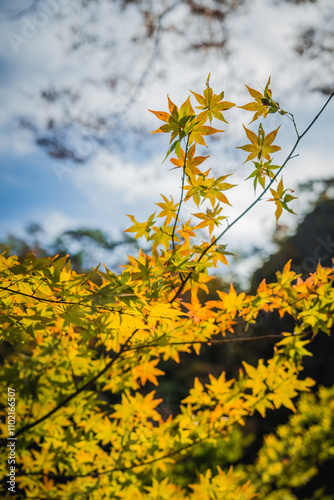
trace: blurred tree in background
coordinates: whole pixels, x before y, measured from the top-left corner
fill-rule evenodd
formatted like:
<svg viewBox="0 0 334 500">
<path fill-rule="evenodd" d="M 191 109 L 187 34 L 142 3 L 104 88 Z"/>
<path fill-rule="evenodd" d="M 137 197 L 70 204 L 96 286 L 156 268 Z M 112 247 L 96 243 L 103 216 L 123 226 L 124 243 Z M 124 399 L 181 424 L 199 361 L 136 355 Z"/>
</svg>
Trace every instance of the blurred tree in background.
<svg viewBox="0 0 334 500">
<path fill-rule="evenodd" d="M 270 16 L 272 22 L 279 19 L 286 25 L 293 23 L 293 36 L 290 43 L 290 52 L 285 59 L 287 74 L 300 78 L 291 84 L 330 95 L 334 88 L 334 64 L 333 60 L 334 40 L 334 3 L 330 0 L 272 0 L 260 3 L 249 0 L 135 0 L 74 0 L 67 4 L 63 2 L 56 10 L 56 19 L 59 24 L 58 38 L 62 41 L 64 55 L 80 66 L 75 79 L 58 79 L 40 89 L 38 96 L 30 90 L 30 96 L 44 113 L 38 120 L 28 114 L 17 117 L 21 126 L 30 131 L 36 142 L 56 160 L 79 166 L 92 158 L 98 150 L 121 151 L 124 145 L 124 132 L 128 131 L 127 142 L 137 140 L 148 131 L 138 126 L 137 118 L 130 107 L 147 95 L 157 82 L 163 82 L 168 76 L 168 69 L 174 62 L 191 68 L 195 60 L 202 56 L 203 61 L 212 56 L 214 61 L 222 67 L 226 67 L 231 83 L 245 79 L 245 75 L 239 74 L 233 63 L 237 47 L 235 37 L 235 24 L 252 16 Z M 32 21 L 43 9 L 43 2 L 35 0 L 30 7 L 17 14 L 18 18 L 31 17 Z M 91 65 L 85 72 L 87 57 Z M 102 95 L 105 105 L 99 105 Z M 99 54 L 92 61 L 92 54 Z M 229 67 L 234 67 L 229 74 Z"/>
</svg>

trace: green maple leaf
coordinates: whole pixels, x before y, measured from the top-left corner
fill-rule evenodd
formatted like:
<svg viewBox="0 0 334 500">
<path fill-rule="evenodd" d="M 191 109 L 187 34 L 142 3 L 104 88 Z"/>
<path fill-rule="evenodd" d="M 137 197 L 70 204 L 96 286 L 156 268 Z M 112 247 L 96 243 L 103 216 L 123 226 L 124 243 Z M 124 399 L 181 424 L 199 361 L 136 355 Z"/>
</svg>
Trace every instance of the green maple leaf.
<svg viewBox="0 0 334 500">
<path fill-rule="evenodd" d="M 270 154 L 277 151 L 281 149 L 280 147 L 272 144 L 275 138 L 280 127 L 271 132 L 266 136 L 262 124 L 259 124 L 258 135 L 257 135 L 252 131 L 248 129 L 243 125 L 247 136 L 251 143 L 237 148 L 250 153 L 244 163 L 258 157 L 259 161 L 263 158 L 271 162 Z"/>
<path fill-rule="evenodd" d="M 274 201 L 276 205 L 276 210 L 275 214 L 276 218 L 276 223 L 277 223 L 284 209 L 291 213 L 295 214 L 291 208 L 287 206 L 289 202 L 297 198 L 290 194 L 286 194 L 287 191 L 294 192 L 290 189 L 284 189 L 283 183 L 283 179 L 281 178 L 276 191 L 272 188 L 269 188 L 274 198 L 271 198 L 267 201 Z"/>
<path fill-rule="evenodd" d="M 246 180 L 251 179 L 249 178 L 254 178 L 254 191 L 256 191 L 257 183 L 258 183 L 263 187 L 261 188 L 265 188 L 266 177 L 269 177 L 271 180 L 274 176 L 273 170 L 280 168 L 278 165 L 271 165 L 271 160 L 264 163 L 261 159 L 260 163 L 255 161 L 253 162 L 256 168 L 255 169 L 247 178 Z"/>
</svg>

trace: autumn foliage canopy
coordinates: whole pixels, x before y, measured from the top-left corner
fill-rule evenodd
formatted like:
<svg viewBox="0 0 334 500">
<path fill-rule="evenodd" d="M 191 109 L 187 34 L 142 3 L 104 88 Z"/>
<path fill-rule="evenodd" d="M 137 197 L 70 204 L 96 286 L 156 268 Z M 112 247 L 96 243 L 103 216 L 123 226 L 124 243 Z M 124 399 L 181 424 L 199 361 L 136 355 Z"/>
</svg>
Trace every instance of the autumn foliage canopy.
<svg viewBox="0 0 334 500">
<path fill-rule="evenodd" d="M 272 485 L 284 477 L 284 471 L 295 465 L 291 442 L 284 451 L 279 449 L 293 433 L 292 429 L 303 429 L 309 407 L 319 408 L 315 395 L 299 395 L 310 391 L 315 381 L 303 375 L 303 359 L 314 336 L 330 334 L 334 308 L 333 269 L 320 266 L 305 280 L 291 270 L 290 261 L 277 273 L 277 281 L 268 285 L 264 279 L 254 295 L 238 293 L 232 283 L 226 291 L 218 291 L 216 300 L 199 300 L 199 294 L 208 293 L 208 285 L 218 264 L 227 265 L 226 241 L 222 239 L 233 225 L 268 194 L 278 220 L 284 210 L 292 211 L 293 192 L 284 186 L 282 173 L 299 143 L 316 119 L 300 135 L 293 115 L 283 110 L 273 98 L 269 80 L 263 92 L 247 87 L 251 101 L 240 107 L 250 112 L 251 123 L 266 119 L 269 114 L 278 113 L 292 124 L 297 141 L 282 165 L 275 165 L 272 157 L 280 148 L 276 143 L 279 127 L 269 132 L 261 122 L 254 131 L 245 126 L 245 170 L 260 193 L 249 208 L 234 221 L 228 219 L 228 191 L 235 188 L 230 175 L 214 177 L 204 164 L 209 158 L 202 154 L 208 136 L 224 133 L 213 122 L 226 122 L 229 113 L 238 112 L 236 104 L 225 100 L 224 92 L 214 94 L 208 77 L 203 94 L 195 92 L 178 108 L 168 96 L 168 111 L 151 111 L 163 124 L 155 131 L 171 135 L 166 157 L 180 173 L 182 181 L 179 200 L 162 193 L 156 211 L 143 223 L 130 214 L 131 225 L 127 231 L 150 246 L 149 251 L 130 256 L 119 274 L 100 266 L 87 275 L 75 274 L 66 258 L 49 257 L 37 260 L 31 252 L 22 263 L 14 256 L 0 255 L 0 290 L 1 340 L 12 347 L 4 357 L 0 370 L 1 398 L 1 468 L 3 479 L 2 498 L 61 499 L 223 500 L 282 499 L 276 491 L 285 491 L 287 500 L 292 483 Z M 160 411 L 159 382 L 164 376 L 160 361 L 178 363 L 183 353 L 195 352 L 200 357 L 202 347 L 233 342 L 235 325 L 242 320 L 247 330 L 263 312 L 292 317 L 294 326 L 291 331 L 269 336 L 274 346 L 270 360 L 259 359 L 255 365 L 244 360 L 237 377 L 229 379 L 224 371 L 203 381 L 198 378 L 173 415 L 166 417 Z M 254 465 L 206 467 L 189 485 L 180 479 L 180 467 L 205 444 L 217 450 L 228 448 L 237 438 L 242 441 L 242 429 L 255 413 L 262 416 L 281 407 L 291 410 L 294 420 L 266 440 Z M 8 433 L 8 386 L 15 391 L 15 454 L 15 490 L 9 490 Z M 329 414 L 319 413 L 317 422 L 325 440 L 333 427 L 333 393 L 323 389 L 319 397 Z M 302 461 L 293 476 L 297 485 L 316 474 L 310 457 L 303 468 Z M 333 445 L 324 459 L 333 454 Z M 309 435 L 300 431 L 301 440 Z M 157 390 L 146 390 L 154 384 Z"/>
</svg>

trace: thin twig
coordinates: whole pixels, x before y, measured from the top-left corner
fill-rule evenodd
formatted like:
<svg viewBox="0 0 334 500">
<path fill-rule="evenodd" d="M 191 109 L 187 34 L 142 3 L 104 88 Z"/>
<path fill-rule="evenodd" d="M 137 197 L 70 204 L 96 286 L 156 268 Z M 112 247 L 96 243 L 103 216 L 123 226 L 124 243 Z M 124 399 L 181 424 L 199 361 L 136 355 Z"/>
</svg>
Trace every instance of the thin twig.
<svg viewBox="0 0 334 500">
<path fill-rule="evenodd" d="M 64 305 L 86 305 L 80 302 L 77 303 L 73 302 L 69 302 L 61 300 L 62 299 L 58 300 L 49 298 L 37 297 L 36 295 L 32 294 L 31 295 L 20 291 L 18 290 L 14 290 L 8 287 L 6 287 L 0 286 L 0 290 L 8 291 L 12 294 L 17 294 L 26 297 L 31 298 L 40 302 L 54 303 Z"/>
<path fill-rule="evenodd" d="M 292 113 L 287 112 L 286 114 L 287 116 L 292 122 L 294 126 L 296 134 L 298 138 L 300 137 L 297 126 L 295 121 L 294 116 Z"/>
<path fill-rule="evenodd" d="M 276 340 L 286 338 L 281 334 L 269 334 L 269 335 L 249 337 L 241 337 L 218 339 L 208 339 L 204 341 L 177 341 L 179 342 L 168 341 L 168 346 L 181 345 L 193 345 L 197 344 L 206 345 L 211 345 L 237 343 L 249 342 L 271 340 Z M 158 343 L 150 343 L 148 344 L 144 344 L 137 346 L 129 347 L 126 351 L 140 350 L 141 349 L 156 347 L 164 347 Z M 292 333 L 291 336 L 296 337 Z"/>
</svg>

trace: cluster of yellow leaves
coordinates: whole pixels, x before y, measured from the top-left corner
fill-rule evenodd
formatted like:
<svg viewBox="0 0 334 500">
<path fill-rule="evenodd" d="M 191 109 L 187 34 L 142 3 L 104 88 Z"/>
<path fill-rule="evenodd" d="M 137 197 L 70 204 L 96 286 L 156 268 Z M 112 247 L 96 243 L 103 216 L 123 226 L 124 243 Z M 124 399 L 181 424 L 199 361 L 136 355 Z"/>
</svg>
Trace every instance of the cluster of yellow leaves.
<svg viewBox="0 0 334 500">
<path fill-rule="evenodd" d="M 212 477 L 212 472 L 209 468 L 204 475 L 200 474 L 199 483 L 191 486 L 194 491 L 194 495 L 191 496 L 192 500 L 210 500 L 216 498 L 223 498 L 227 500 L 250 500 L 257 497 L 256 491 L 253 486 L 249 484 L 249 481 L 241 485 L 242 481 L 242 475 L 234 472 L 232 466 L 226 474 L 219 466 L 218 469 L 218 474 Z"/>
<path fill-rule="evenodd" d="M 319 469 L 319 465 L 327 461 L 333 460 L 334 454 L 334 392 L 333 388 L 320 387 L 318 394 L 303 394 L 297 404 L 297 412 L 290 417 L 288 423 L 279 426 L 276 432 L 265 436 L 263 445 L 254 464 L 244 468 L 243 478 L 250 478 L 252 483 L 257 486 L 256 490 L 260 500 L 272 500 L 280 498 L 294 498 L 293 489 L 304 486 L 312 478 L 316 476 Z"/>
<path fill-rule="evenodd" d="M 241 423 L 256 410 L 265 415 L 267 408 L 294 407 L 293 400 L 300 391 L 307 391 L 312 381 L 298 379 L 299 361 L 309 341 L 299 336 L 306 329 L 329 331 L 333 323 L 333 272 L 318 265 L 317 271 L 304 281 L 291 271 L 289 263 L 277 277 L 277 283 L 260 285 L 256 295 L 237 294 L 232 285 L 229 292 L 219 292 L 219 300 L 200 304 L 194 293 L 191 304 L 186 304 L 186 313 L 162 300 L 149 303 L 139 294 L 127 271 L 118 278 L 120 290 L 119 297 L 110 283 L 116 283 L 113 274 L 106 270 L 102 284 L 97 286 L 70 271 L 67 266 L 60 269 L 56 281 L 54 266 L 58 260 L 48 260 L 48 265 L 36 272 L 41 263 L 31 269 L 31 256 L 19 270 L 35 292 L 29 297 L 8 290 L 19 290 L 19 276 L 16 259 L 2 257 L 2 272 L 6 277 L 6 290 L 1 289 L 2 313 L 10 316 L 17 307 L 15 300 L 8 302 L 9 293 L 13 300 L 18 294 L 22 311 L 16 334 L 26 333 L 24 312 L 37 308 L 41 317 L 51 318 L 26 345 L 30 356 L 11 357 L 2 368 L 2 395 L 8 380 L 15 380 L 18 400 L 17 431 L 24 427 L 28 416 L 31 423 L 54 409 L 58 403 L 72 396 L 71 401 L 18 439 L 17 457 L 23 474 L 17 477 L 28 498 L 50 490 L 61 499 L 61 490 L 68 495 L 72 491 L 90 492 L 91 479 L 98 473 L 100 489 L 108 478 L 110 484 L 107 489 L 109 497 L 123 498 L 115 484 L 125 475 L 143 494 L 148 494 L 138 482 L 138 474 L 161 474 L 170 469 L 177 458 L 189 452 L 189 448 L 205 439 L 214 443 L 221 434 L 228 436 L 234 425 Z M 199 354 L 201 342 L 207 342 L 228 330 L 232 331 L 238 316 L 249 322 L 255 321 L 259 311 L 274 311 L 291 314 L 296 320 L 296 335 L 286 335 L 278 344 L 277 354 L 266 364 L 260 360 L 256 368 L 244 362 L 245 369 L 237 380 L 226 380 L 224 372 L 217 378 L 210 376 L 210 384 L 203 385 L 198 379 L 181 406 L 181 413 L 164 422 L 158 410 L 159 400 L 153 392 L 143 395 L 139 389 L 149 381 L 155 385 L 163 373 L 158 367 L 158 359 L 173 357 L 177 362 L 179 353 L 195 347 Z M 81 316 L 64 317 L 62 298 L 52 290 L 59 290 L 64 282 L 77 293 L 70 296 L 73 303 L 82 302 L 88 319 L 83 325 Z M 120 402 L 114 403 L 108 412 L 95 393 L 88 398 L 78 388 L 101 372 L 96 384 L 106 394 L 122 394 Z M 196 498 L 201 490 L 207 496 L 202 477 L 193 489 L 193 493 L 188 496 L 177 486 L 170 484 L 170 498 Z M 225 475 L 220 472 L 209 480 L 214 489 L 227 487 Z M 233 494 L 251 495 L 253 491 L 233 478 Z M 104 356 L 96 356 L 96 350 L 90 348 L 93 339 L 95 347 L 103 346 L 107 349 Z M 113 353 L 121 353 L 117 361 L 104 370 L 113 357 Z M 68 476 L 65 484 L 58 484 L 58 474 Z M 2 435 L 6 436 L 7 429 L 4 420 L 0 427 Z M 46 295 L 37 287 L 39 280 L 43 283 Z M 47 302 L 52 292 L 57 304 Z"/>
<path fill-rule="evenodd" d="M 130 214 L 133 225 L 127 230 L 153 244 L 151 251 L 132 256 L 119 274 L 96 268 L 101 284 L 92 283 L 91 276 L 75 274 L 64 258 L 37 259 L 31 253 L 21 264 L 16 257 L 0 256 L 0 314 L 3 326 L 0 339 L 15 345 L 0 368 L 1 417 L 0 430 L 3 447 L 7 442 L 6 408 L 7 387 L 15 382 L 17 416 L 16 429 L 17 484 L 26 498 L 68 499 L 78 497 L 101 500 L 136 498 L 140 499 L 193 500 L 217 498 L 247 500 L 255 497 L 257 488 L 237 470 L 209 470 L 185 490 L 172 477 L 179 460 L 184 460 L 200 443 L 207 442 L 215 446 L 222 438 L 228 440 L 235 426 L 241 425 L 257 411 L 264 417 L 268 409 L 284 407 L 295 410 L 294 400 L 299 393 L 309 390 L 314 381 L 298 379 L 303 356 L 308 355 L 309 333 L 329 332 L 333 325 L 334 302 L 333 271 L 320 266 L 304 281 L 292 271 L 289 262 L 277 276 L 277 283 L 266 284 L 264 280 L 254 295 L 238 294 L 232 284 L 228 292 L 218 291 L 218 299 L 200 303 L 198 290 L 208 291 L 209 269 L 220 261 L 227 265 L 225 245 L 218 245 L 214 232 L 225 218 L 222 205 L 230 205 L 224 192 L 234 186 L 226 182 L 227 175 L 215 178 L 199 168 L 207 156 L 195 156 L 197 145 L 205 147 L 204 137 L 221 131 L 205 124 L 215 119 L 226 121 L 224 115 L 234 104 L 223 100 L 225 93 L 213 94 L 208 78 L 203 95 L 192 92 L 199 104 L 200 113 L 196 115 L 189 98 L 179 108 L 168 98 L 169 112 L 153 111 L 165 124 L 156 131 L 171 134 L 168 156 L 175 151 L 174 166 L 182 169 L 182 194 L 178 203 L 164 196 L 158 206 L 161 211 L 140 223 Z M 295 321 L 295 328 L 278 339 L 273 357 L 266 362 L 260 359 L 255 367 L 244 361 L 237 378 L 228 381 L 224 372 L 205 383 L 196 378 L 189 394 L 180 404 L 177 414 L 164 417 L 160 407 L 163 402 L 148 385 L 155 384 L 159 396 L 159 380 L 164 374 L 159 363 L 170 359 L 179 362 L 181 353 L 194 351 L 200 355 L 202 345 L 227 342 L 226 331 L 233 338 L 238 321 L 254 324 L 260 313 L 274 311 L 283 316 L 288 313 Z M 245 128 L 250 144 L 241 148 L 250 153 L 248 160 L 257 158 L 255 178 L 264 174 L 273 179 L 270 155 L 279 148 L 272 145 L 278 129 L 266 135 L 260 124 L 258 135 Z M 272 99 L 268 81 L 263 97 L 249 89 L 256 104 L 243 106 L 258 117 L 281 109 Z M 200 222 L 180 221 L 180 210 L 185 202 L 193 203 L 199 209 L 204 204 L 205 210 L 193 214 Z M 278 210 L 290 201 L 281 181 L 273 195 Z M 205 227 L 210 240 L 201 242 L 198 234 Z M 7 457 L 3 454 L 1 466 L 5 478 Z M 183 293 L 191 290 L 188 303 Z"/>
<path fill-rule="evenodd" d="M 223 205 L 229 205 L 229 201 L 223 192 L 235 186 L 226 182 L 227 175 L 216 178 L 209 176 L 210 170 L 203 171 L 199 167 L 209 156 L 195 155 L 196 145 L 207 146 L 203 137 L 223 131 L 211 127 L 212 120 L 215 119 L 226 122 L 223 112 L 230 110 L 236 104 L 224 100 L 224 92 L 215 95 L 210 85 L 210 74 L 202 95 L 191 90 L 199 105 L 200 114 L 196 114 L 189 97 L 179 108 L 168 98 L 169 113 L 164 111 L 149 111 L 166 123 L 154 132 L 170 133 L 170 147 L 166 157 L 175 152 L 175 157 L 170 160 L 175 167 L 183 170 L 182 191 L 180 203 L 175 203 L 173 199 L 169 200 L 162 194 L 163 202 L 156 204 L 162 209 L 156 217 L 165 219 L 161 225 L 155 226 L 155 214 L 151 215 L 146 222 L 137 222 L 133 215 L 129 216 L 134 224 L 126 231 L 135 233 L 136 238 L 145 237 L 147 241 L 152 242 L 153 258 L 153 268 L 164 268 L 176 260 L 174 268 L 178 274 L 177 278 L 175 271 L 170 275 L 173 290 L 182 286 L 183 290 L 191 289 L 193 283 L 197 282 L 196 262 L 206 254 L 206 264 L 216 266 L 218 259 L 227 264 L 226 259 L 220 257 L 213 244 L 194 246 L 194 240 L 197 236 L 196 230 L 206 228 L 210 236 L 220 229 L 223 221 L 229 217 L 223 213 Z M 272 164 L 271 154 L 281 149 L 273 143 L 280 127 L 266 135 L 261 123 L 257 134 L 244 126 L 245 131 L 250 143 L 240 147 L 249 153 L 246 162 L 254 159 L 255 169 L 249 177 L 254 177 L 254 188 L 259 183 L 264 189 L 266 177 L 271 185 L 276 179 L 273 170 L 282 168 Z M 270 113 L 278 112 L 285 114 L 271 96 L 270 77 L 263 93 L 247 87 L 255 102 L 240 107 L 249 111 L 255 111 L 252 122 L 261 116 L 265 117 Z M 294 199 L 283 187 L 282 179 L 276 191 L 271 187 L 273 197 L 269 200 L 276 202 L 276 218 L 278 221 L 283 209 L 293 212 L 287 204 Z M 204 204 L 204 210 L 192 214 L 201 221 L 197 224 L 190 219 L 181 222 L 181 206 L 186 202 L 194 203 L 197 208 Z M 205 125 L 209 119 L 210 126 Z M 212 207 L 206 206 L 209 201 Z M 158 250 L 162 246 L 164 250 Z M 197 250 L 195 255 L 193 249 Z"/>
<path fill-rule="evenodd" d="M 198 239 L 198 229 L 207 229 L 210 235 L 219 228 L 226 217 L 223 213 L 223 205 L 229 205 L 229 201 L 223 192 L 235 186 L 225 181 L 229 175 L 217 177 L 209 177 L 210 170 L 204 171 L 199 168 L 208 156 L 196 155 L 196 145 L 207 146 L 203 137 L 222 131 L 205 124 L 209 119 L 210 125 L 213 118 L 226 122 L 223 113 L 236 105 L 224 100 L 224 93 L 214 94 L 209 83 L 209 75 L 202 95 L 192 92 L 198 103 L 199 114 L 195 113 L 189 98 L 178 108 L 168 96 L 168 104 L 169 112 L 149 110 L 158 118 L 166 123 L 154 132 L 170 133 L 170 145 L 166 158 L 175 151 L 175 156 L 170 160 L 174 167 L 182 169 L 182 195 L 179 203 L 162 195 L 163 201 L 156 205 L 162 210 L 156 215 L 152 214 L 146 222 L 138 222 L 133 215 L 128 215 L 133 223 L 126 231 L 134 233 L 136 238 L 143 237 L 152 244 L 152 256 L 139 256 L 151 262 L 151 273 L 157 272 L 169 278 L 170 290 L 177 290 L 181 285 L 184 291 L 189 290 L 194 286 L 201 286 L 201 274 L 205 274 L 209 266 L 216 266 L 218 261 L 228 264 L 222 248 L 218 251 L 214 244 L 210 244 L 210 250 L 206 243 L 194 245 L 194 240 Z M 200 222 L 196 224 L 192 219 L 181 221 L 180 210 L 185 202 L 194 203 L 198 209 L 202 204 L 206 205 L 204 210 L 193 214 Z M 202 253 L 206 254 L 205 265 L 198 266 L 199 257 L 204 261 Z M 155 217 L 164 219 L 160 225 L 156 225 Z M 131 264 L 131 272 L 135 268 Z M 208 201 L 212 207 L 207 207 Z"/>
</svg>

